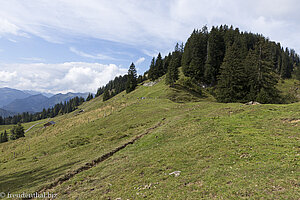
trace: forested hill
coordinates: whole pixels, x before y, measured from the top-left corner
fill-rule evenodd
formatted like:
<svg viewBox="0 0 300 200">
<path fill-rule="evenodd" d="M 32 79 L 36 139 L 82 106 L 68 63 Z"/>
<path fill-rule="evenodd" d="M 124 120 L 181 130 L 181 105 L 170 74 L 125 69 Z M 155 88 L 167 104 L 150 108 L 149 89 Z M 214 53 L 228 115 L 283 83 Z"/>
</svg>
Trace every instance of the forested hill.
<svg viewBox="0 0 300 200">
<path fill-rule="evenodd" d="M 179 68 L 182 67 L 182 71 L 185 76 L 183 85 L 200 93 L 202 88 L 208 88 L 213 96 L 220 102 L 237 102 L 258 101 L 262 103 L 284 103 L 296 101 L 297 98 L 290 96 L 286 97 L 279 92 L 276 87 L 279 80 L 284 81 L 284 79 L 295 78 L 300 80 L 300 61 L 299 56 L 293 49 L 283 48 L 280 43 L 272 41 L 260 34 L 255 34 L 246 32 L 242 32 L 237 28 L 230 27 L 226 25 L 222 25 L 218 27 L 213 27 L 209 32 L 206 25 L 200 30 L 194 30 L 185 44 L 177 44 L 174 51 L 163 58 L 159 52 L 157 57 L 152 59 L 149 70 L 145 72 L 144 76 L 135 77 L 138 83 L 148 79 L 153 81 L 166 74 L 166 85 L 174 86 L 179 77 Z M 104 93 L 105 101 L 120 92 L 125 90 L 127 82 L 127 75 L 116 78 L 103 87 L 99 88 L 96 97 Z"/>
<path fill-rule="evenodd" d="M 245 32 L 241 32 L 236 28 L 224 26 L 213 27 L 209 33 L 206 27 L 201 30 L 194 30 L 190 37 L 187 41 L 185 45 L 181 63 L 183 67 L 183 71 L 186 76 L 190 77 L 198 83 L 204 84 L 210 86 L 216 86 L 216 97 L 221 102 L 229 102 L 257 100 L 264 103 L 280 103 L 280 96 L 275 87 L 279 78 L 285 79 L 290 78 L 297 72 L 299 78 L 299 57 L 294 50 L 285 49 L 278 43 L 273 42 L 261 35 Z"/>
</svg>

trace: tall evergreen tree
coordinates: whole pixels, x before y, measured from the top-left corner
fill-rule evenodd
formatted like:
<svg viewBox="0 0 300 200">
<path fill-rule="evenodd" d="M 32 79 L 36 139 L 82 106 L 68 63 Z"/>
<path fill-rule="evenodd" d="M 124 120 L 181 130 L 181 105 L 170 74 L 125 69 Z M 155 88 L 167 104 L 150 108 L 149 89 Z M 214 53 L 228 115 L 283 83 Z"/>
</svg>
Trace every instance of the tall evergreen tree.
<svg viewBox="0 0 300 200">
<path fill-rule="evenodd" d="M 25 134 L 23 126 L 22 127 L 21 123 L 19 123 L 11 129 L 11 139 L 13 140 L 23 137 L 25 137 Z"/>
<path fill-rule="evenodd" d="M 138 84 L 143 82 L 144 80 L 142 75 L 139 75 L 137 78 L 137 82 Z"/>
<path fill-rule="evenodd" d="M 207 51 L 207 56 L 205 64 L 205 74 L 204 72 L 205 79 L 205 83 L 211 85 L 216 85 L 217 81 L 217 77 L 219 73 L 219 70 L 224 58 L 225 48 L 225 44 L 223 34 L 218 28 L 212 27 L 211 31 L 208 38 Z"/>
<path fill-rule="evenodd" d="M 171 85 L 169 86 L 173 86 L 176 81 L 179 77 L 178 72 L 178 68 L 179 68 L 181 63 L 180 62 L 180 58 L 176 56 L 172 56 L 172 58 L 169 65 L 168 70 L 166 77 L 166 84 Z"/>
<path fill-rule="evenodd" d="M 242 45 L 238 40 L 233 43 L 233 45 L 228 47 L 220 70 L 220 74 L 217 87 L 217 93 L 216 97 L 219 102 L 232 102 L 243 101 L 243 100 L 247 93 L 246 88 L 246 84 L 245 86 L 247 80 L 244 68 L 242 64 L 242 51 L 241 53 Z"/>
<path fill-rule="evenodd" d="M 184 46 L 183 41 L 180 46 L 179 52 L 180 51 L 182 54 L 184 51 Z"/>
<path fill-rule="evenodd" d="M 298 80 L 300 80 L 300 67 L 299 65 L 296 69 L 295 67 L 295 78 Z"/>
<path fill-rule="evenodd" d="M 109 99 L 110 99 L 110 95 L 108 90 L 105 90 L 103 94 L 103 101 L 105 101 Z"/>
<path fill-rule="evenodd" d="M 92 93 L 89 93 L 86 99 L 86 101 L 89 101 L 94 98 Z"/>
<path fill-rule="evenodd" d="M 130 66 L 130 67 L 128 71 L 128 79 L 126 85 L 126 93 L 128 93 L 132 91 L 136 88 L 137 84 L 137 72 L 134 64 L 133 62 Z"/>
<path fill-rule="evenodd" d="M 172 56 L 170 52 L 167 57 L 166 55 L 165 58 L 163 60 L 163 64 L 164 74 L 167 73 L 168 69 L 168 67 L 172 58 Z"/>
<path fill-rule="evenodd" d="M 157 71 L 155 65 L 155 58 L 153 57 L 151 61 L 150 68 L 148 74 L 148 78 L 153 81 L 156 79 L 157 79 Z"/>
<path fill-rule="evenodd" d="M 273 69 L 274 66 L 272 62 L 272 56 L 270 50 L 271 50 L 267 44 L 267 43 L 262 40 L 256 45 L 254 50 L 250 50 L 244 62 L 248 80 L 248 91 L 247 100 L 254 100 L 258 101 L 262 103 L 274 103 L 279 102 L 279 91 L 275 88 L 278 80 Z"/>
<path fill-rule="evenodd" d="M 184 51 L 182 57 L 182 67 L 184 75 L 190 77 L 198 82 L 203 82 L 204 80 L 204 68 L 206 59 L 207 51 L 207 43 L 208 35 L 207 26 L 203 27 L 201 31 L 197 30 L 194 30 L 194 31 L 188 40 L 184 48 Z"/>
<path fill-rule="evenodd" d="M 293 66 L 292 61 L 290 55 L 289 49 L 287 47 L 285 51 L 282 50 L 282 52 L 281 59 L 282 57 L 281 64 L 281 69 L 280 74 L 282 78 L 291 78 L 291 75 L 293 70 Z"/>
<path fill-rule="evenodd" d="M 157 78 L 163 76 L 164 74 L 163 64 L 163 60 L 160 53 L 159 53 L 156 59 L 155 66 L 157 73 Z"/>
</svg>

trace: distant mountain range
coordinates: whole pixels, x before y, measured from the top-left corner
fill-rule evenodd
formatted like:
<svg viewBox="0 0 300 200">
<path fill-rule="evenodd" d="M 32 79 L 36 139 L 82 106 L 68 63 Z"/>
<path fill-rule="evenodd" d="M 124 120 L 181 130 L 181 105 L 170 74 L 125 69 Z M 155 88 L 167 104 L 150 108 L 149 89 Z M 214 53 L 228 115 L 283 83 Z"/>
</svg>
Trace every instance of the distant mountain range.
<svg viewBox="0 0 300 200">
<path fill-rule="evenodd" d="M 33 113 L 35 112 L 39 112 L 43 110 L 43 108 L 47 109 L 53 106 L 58 103 L 66 101 L 77 96 L 85 98 L 88 96 L 88 93 L 73 93 L 61 94 L 61 93 L 54 95 L 55 94 L 45 93 L 42 94 L 35 91 L 24 91 L 8 88 L 0 88 L 0 116 L 5 117 L 18 113 L 27 112 Z"/>
<path fill-rule="evenodd" d="M 11 102 L 16 99 L 21 99 L 26 98 L 32 95 L 23 91 L 9 88 L 5 87 L 6 88 L 0 88 L 0 108 L 10 103 Z"/>
<path fill-rule="evenodd" d="M 8 111 L 5 110 L 0 108 L 0 116 L 5 117 L 7 117 L 15 115 L 17 113 L 15 113 Z"/>
<path fill-rule="evenodd" d="M 22 91 L 31 95 L 34 95 L 41 94 L 47 97 L 50 97 L 56 95 L 52 93 L 47 93 L 41 92 L 30 90 L 24 90 Z"/>
</svg>

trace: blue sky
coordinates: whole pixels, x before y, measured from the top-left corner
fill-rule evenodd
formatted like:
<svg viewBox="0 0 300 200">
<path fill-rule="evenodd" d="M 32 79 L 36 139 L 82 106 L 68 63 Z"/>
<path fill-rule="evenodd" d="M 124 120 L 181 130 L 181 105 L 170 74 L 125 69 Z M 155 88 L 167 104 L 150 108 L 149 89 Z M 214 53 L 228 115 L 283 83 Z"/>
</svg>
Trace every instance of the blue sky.
<svg viewBox="0 0 300 200">
<path fill-rule="evenodd" d="M 194 28 L 200 28 L 204 25 L 210 26 L 224 24 L 233 25 L 243 31 L 249 31 L 257 33 L 261 33 L 267 37 L 295 50 L 300 52 L 300 29 L 299 25 L 300 17 L 300 4 L 295 0 L 255 0 L 247 1 L 229 0 L 225 1 L 219 0 L 168 0 L 164 1 L 156 0 L 141 1 L 137 0 L 113 0 L 109 1 L 99 0 L 41 0 L 37 1 L 31 0 L 11 0 L 7 1 L 0 1 L 0 87 L 8 87 L 45 92 L 96 92 L 98 87 L 105 84 L 116 76 L 127 72 L 129 65 L 134 62 L 140 75 L 149 68 L 151 58 L 160 52 L 164 55 L 171 51 L 177 42 L 185 42 Z"/>
</svg>

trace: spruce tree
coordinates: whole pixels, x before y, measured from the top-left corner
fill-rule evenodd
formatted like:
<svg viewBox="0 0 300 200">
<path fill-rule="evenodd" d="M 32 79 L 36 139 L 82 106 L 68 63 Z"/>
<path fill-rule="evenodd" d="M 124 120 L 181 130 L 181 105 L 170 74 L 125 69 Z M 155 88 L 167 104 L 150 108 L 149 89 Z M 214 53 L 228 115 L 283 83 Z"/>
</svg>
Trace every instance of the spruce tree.
<svg viewBox="0 0 300 200">
<path fill-rule="evenodd" d="M 207 43 L 208 33 L 207 28 L 208 27 L 204 26 L 201 31 L 197 30 L 194 30 L 194 31 L 188 40 L 184 48 L 184 51 L 182 57 L 182 67 L 184 75 L 190 77 L 198 82 L 203 82 L 204 80 L 204 67 L 206 59 L 207 51 Z"/>
<path fill-rule="evenodd" d="M 288 48 L 287 47 L 285 51 L 282 50 L 282 52 L 281 59 L 282 57 L 281 64 L 281 69 L 280 74 L 282 78 L 291 78 L 291 74 L 293 69 L 292 59 L 291 61 L 290 53 Z"/>
<path fill-rule="evenodd" d="M 156 60 L 155 65 L 156 73 L 157 71 L 156 77 L 158 78 L 162 76 L 163 74 L 164 76 L 163 61 L 163 60 L 160 53 L 159 53 Z"/>
<path fill-rule="evenodd" d="M 300 80 L 300 67 L 299 65 L 296 69 L 295 67 L 295 78 L 298 80 Z"/>
<path fill-rule="evenodd" d="M 89 101 L 94 98 L 92 93 L 89 93 L 86 99 L 86 101 Z"/>
<path fill-rule="evenodd" d="M 244 63 L 247 75 L 248 75 L 248 91 L 247 100 L 255 101 L 255 100 L 261 103 L 278 103 L 280 98 L 279 92 L 276 88 L 276 86 L 278 79 L 273 69 L 274 67 L 272 60 L 271 52 L 269 47 L 265 41 L 262 40 L 256 45 L 254 50 L 250 50 L 246 58 Z"/>
<path fill-rule="evenodd" d="M 8 140 L 8 136 L 6 131 L 5 129 L 2 137 L 2 142 L 7 142 Z"/>
<path fill-rule="evenodd" d="M 132 91 L 136 88 L 137 84 L 137 72 L 134 64 L 132 63 L 130 66 L 130 67 L 128 71 L 128 77 L 126 85 L 126 93 L 128 93 Z"/>
<path fill-rule="evenodd" d="M 164 74 L 167 73 L 168 69 L 168 67 L 172 58 L 172 56 L 170 52 L 167 57 L 166 55 L 165 58 L 163 60 L 163 66 Z"/>
<path fill-rule="evenodd" d="M 103 94 L 103 101 L 105 101 L 109 99 L 110 99 L 110 95 L 108 90 L 105 90 Z"/>
<path fill-rule="evenodd" d="M 155 58 L 153 57 L 151 61 L 150 68 L 148 74 L 148 78 L 152 81 L 154 81 L 157 77 L 157 71 L 155 67 Z"/>
<path fill-rule="evenodd" d="M 241 53 L 242 45 L 238 40 L 233 43 L 233 45 L 228 47 L 220 70 L 220 74 L 217 87 L 216 97 L 219 102 L 231 102 L 244 101 L 244 97 L 245 97 L 247 93 L 246 86 L 247 80 L 244 67 L 242 63 L 243 59 L 242 58 L 242 51 Z"/>
<path fill-rule="evenodd" d="M 178 73 L 178 69 L 180 66 L 180 61 L 178 57 L 174 56 L 173 55 L 169 65 L 168 70 L 166 77 L 166 84 L 172 86 L 174 86 L 174 84 L 179 77 Z"/>
<path fill-rule="evenodd" d="M 22 125 L 20 124 L 22 123 L 19 123 L 11 129 L 11 139 L 14 140 L 19 139 L 17 138 L 25 137 L 24 129 Z"/>
<path fill-rule="evenodd" d="M 205 74 L 204 72 L 205 79 L 205 83 L 209 85 L 216 85 L 217 81 L 217 77 L 219 73 L 219 70 L 224 58 L 225 48 L 225 44 L 222 32 L 217 28 L 214 27 L 213 26 L 208 38 L 207 51 L 207 56 L 205 64 Z"/>
<path fill-rule="evenodd" d="M 179 52 L 180 51 L 182 54 L 184 51 L 184 46 L 183 41 L 180 46 Z"/>
</svg>

